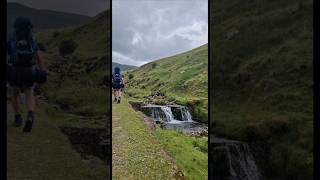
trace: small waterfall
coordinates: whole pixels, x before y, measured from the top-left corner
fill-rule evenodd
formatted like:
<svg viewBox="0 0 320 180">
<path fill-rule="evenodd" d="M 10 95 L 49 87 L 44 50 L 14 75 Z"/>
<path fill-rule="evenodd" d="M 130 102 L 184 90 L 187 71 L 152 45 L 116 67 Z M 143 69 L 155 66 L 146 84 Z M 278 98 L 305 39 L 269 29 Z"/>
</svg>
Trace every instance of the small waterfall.
<svg viewBox="0 0 320 180">
<path fill-rule="evenodd" d="M 260 178 L 260 174 L 257 167 L 252 154 L 248 145 L 248 144 L 243 143 L 245 144 L 230 144 L 226 146 L 228 156 L 230 160 L 230 173 L 234 179 L 253 180 L 259 180 Z"/>
<path fill-rule="evenodd" d="M 251 152 L 248 144 L 238 141 L 227 140 L 218 138 L 214 138 L 212 141 L 213 149 L 213 156 L 219 156 L 217 159 L 213 160 L 213 176 L 217 179 L 224 179 L 228 175 L 228 179 L 237 180 L 258 180 L 262 179 L 262 177 L 255 162 L 253 155 Z M 228 171 L 228 173 L 219 173 L 222 171 Z"/>
<path fill-rule="evenodd" d="M 182 119 L 186 121 L 190 122 L 194 121 L 192 119 L 192 116 L 190 112 L 187 107 L 182 107 L 181 111 L 182 115 Z"/>
<path fill-rule="evenodd" d="M 162 128 L 169 129 L 173 129 L 188 135 L 195 136 L 207 136 L 208 134 L 208 125 L 206 124 L 195 121 L 193 121 L 192 116 L 188 108 L 184 106 L 176 105 L 166 105 L 168 106 L 158 105 L 149 104 L 147 105 L 141 105 L 139 108 L 140 112 L 141 111 L 146 115 L 153 118 L 154 119 L 156 124 L 160 124 L 161 129 Z"/>
<path fill-rule="evenodd" d="M 153 118 L 157 120 L 160 120 L 171 123 L 172 123 L 193 122 L 191 113 L 190 112 L 188 108 L 184 106 L 169 106 L 151 105 L 145 105 L 147 106 L 142 106 L 142 111 Z M 173 111 L 174 109 L 174 113 Z"/>
<path fill-rule="evenodd" d="M 172 112 L 171 107 L 166 106 L 162 106 L 161 108 L 164 113 L 165 113 L 167 121 L 170 122 L 172 122 L 176 120 L 174 117 L 173 113 Z"/>
<path fill-rule="evenodd" d="M 168 119 L 167 115 L 164 113 L 164 111 L 159 108 L 155 107 L 151 107 L 153 108 L 147 108 L 151 113 L 151 117 L 152 117 L 157 120 L 159 121 L 163 120 L 161 121 Z"/>
</svg>

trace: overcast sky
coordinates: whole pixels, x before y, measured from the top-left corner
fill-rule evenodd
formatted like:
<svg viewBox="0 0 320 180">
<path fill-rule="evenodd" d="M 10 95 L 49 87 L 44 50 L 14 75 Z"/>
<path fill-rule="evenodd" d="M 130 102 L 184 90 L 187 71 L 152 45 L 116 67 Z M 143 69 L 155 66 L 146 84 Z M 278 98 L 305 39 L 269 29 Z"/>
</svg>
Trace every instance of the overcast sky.
<svg viewBox="0 0 320 180">
<path fill-rule="evenodd" d="M 208 42 L 208 0 L 112 0 L 112 57 L 114 62 L 131 65 L 141 65 L 151 61 L 157 60 L 161 58 L 173 55 L 195 48 Z"/>
<path fill-rule="evenodd" d="M 29 6 L 33 8 L 40 9 L 46 9 L 65 12 L 73 13 L 91 16 L 94 16 L 110 7 L 110 0 L 7 0 L 7 2 L 15 2 Z"/>
</svg>

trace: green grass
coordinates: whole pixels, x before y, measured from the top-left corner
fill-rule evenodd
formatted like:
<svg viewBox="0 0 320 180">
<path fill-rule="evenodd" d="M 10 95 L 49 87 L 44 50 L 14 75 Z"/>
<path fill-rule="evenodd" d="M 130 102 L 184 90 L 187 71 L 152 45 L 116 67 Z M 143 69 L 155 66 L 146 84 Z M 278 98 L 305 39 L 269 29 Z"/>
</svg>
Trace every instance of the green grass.
<svg viewBox="0 0 320 180">
<path fill-rule="evenodd" d="M 177 165 L 181 168 L 185 175 L 187 179 L 208 179 L 208 137 L 187 137 L 180 133 L 173 130 L 169 130 L 157 128 L 154 134 L 164 146 L 169 155 L 174 159 Z"/>
<path fill-rule="evenodd" d="M 109 79 L 110 75 L 108 66 L 111 66 L 111 62 L 107 63 L 110 56 L 108 49 L 110 44 L 109 39 L 109 33 L 108 10 L 96 16 L 91 22 L 90 22 L 80 26 L 38 33 L 37 36 L 38 41 L 42 43 L 47 48 L 44 57 L 45 63 L 49 70 L 49 80 L 43 87 L 45 96 L 47 97 L 50 103 L 58 105 L 64 111 L 76 114 L 90 116 L 105 115 L 110 111 L 110 107 L 107 106 L 109 99 L 109 89 L 108 84 L 104 81 Z M 73 54 L 66 57 L 63 57 L 59 55 L 58 47 L 61 41 L 72 38 L 79 45 Z M 54 32 L 58 32 L 58 36 L 53 36 Z"/>
<path fill-rule="evenodd" d="M 207 44 L 187 52 L 170 57 L 158 60 L 144 65 L 139 68 L 129 72 L 126 75 L 126 93 L 132 97 L 137 98 L 143 98 L 144 96 L 148 96 L 157 92 L 165 93 L 167 100 L 169 100 L 184 105 L 192 106 L 192 109 L 198 109 L 193 114 L 196 119 L 203 122 L 208 122 L 208 70 L 208 47 Z M 131 74 L 132 78 L 128 78 Z"/>
<path fill-rule="evenodd" d="M 213 42 L 210 64 L 212 70 L 211 74 L 213 97 L 213 108 L 209 111 L 215 115 L 211 125 L 214 135 L 250 142 L 255 150 L 255 155 L 263 173 L 268 179 L 312 179 L 313 162 L 311 160 L 313 156 L 313 57 L 313 42 L 312 1 L 289 0 L 271 1 L 253 1 L 243 2 L 239 0 L 230 2 L 222 0 L 215 3 L 210 12 L 214 15 L 216 21 L 210 21 L 210 26 L 214 26 L 210 41 Z M 228 33 L 235 30 L 239 33 L 227 39 Z"/>
<path fill-rule="evenodd" d="M 109 176 L 107 170 L 105 163 L 101 161 L 85 161 L 81 158 L 79 153 L 74 150 L 67 137 L 59 130 L 59 126 L 65 126 L 68 118 L 69 117 L 48 105 L 41 102 L 40 103 L 35 113 L 35 123 L 32 132 L 28 134 L 22 133 L 22 128 L 16 128 L 11 125 L 13 114 L 10 104 L 8 107 L 8 121 L 7 132 L 8 136 L 7 143 L 7 166 L 8 178 L 13 180 L 26 179 L 42 180 L 43 179 L 53 180 L 57 179 L 84 180 L 93 179 L 91 180 L 105 179 Z M 81 124 L 74 122 L 72 123 L 75 127 L 76 124 L 81 126 Z"/>
</svg>

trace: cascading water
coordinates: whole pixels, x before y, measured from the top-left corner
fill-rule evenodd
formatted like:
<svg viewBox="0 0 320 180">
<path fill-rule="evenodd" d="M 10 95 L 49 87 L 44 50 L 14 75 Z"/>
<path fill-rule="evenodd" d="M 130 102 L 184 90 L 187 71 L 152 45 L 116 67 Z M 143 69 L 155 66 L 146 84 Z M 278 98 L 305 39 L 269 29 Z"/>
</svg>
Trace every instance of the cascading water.
<svg viewBox="0 0 320 180">
<path fill-rule="evenodd" d="M 193 122 L 191 113 L 190 112 L 187 107 L 182 107 L 181 111 L 182 115 L 182 119 L 183 119 L 189 122 Z"/>
<path fill-rule="evenodd" d="M 236 144 L 228 145 L 226 146 L 227 150 L 228 157 L 229 157 L 231 161 L 230 166 L 231 175 L 236 179 L 257 180 L 261 179 L 260 178 L 260 174 L 257 167 L 252 154 L 248 145 L 244 143 L 242 144 Z"/>
<path fill-rule="evenodd" d="M 141 106 L 140 110 L 143 112 L 148 116 L 152 117 L 156 122 L 156 123 L 160 123 L 162 128 L 172 129 L 191 135 L 207 135 L 208 133 L 208 129 L 207 124 L 203 124 L 195 121 L 193 121 L 192 116 L 188 108 L 184 106 L 174 105 L 160 106 L 162 105 L 154 105 L 148 104 L 150 105 Z"/>
<path fill-rule="evenodd" d="M 262 177 L 255 162 L 253 155 L 251 152 L 248 144 L 242 142 L 223 139 L 217 138 L 212 138 L 211 141 L 213 147 L 212 156 L 215 157 L 213 161 L 213 177 L 216 179 L 226 179 L 224 178 L 235 180 L 258 180 L 262 179 Z M 224 173 L 220 172 L 224 171 Z"/>
<path fill-rule="evenodd" d="M 187 107 L 183 106 L 168 106 L 152 105 L 142 106 L 143 113 L 144 112 L 148 115 L 157 120 L 161 120 L 170 123 L 174 123 L 189 122 L 193 122 L 191 113 L 190 112 Z M 177 115 L 172 112 L 172 108 L 178 109 L 178 111 L 177 111 L 179 115 Z M 177 116 L 181 117 L 179 118 L 175 117 Z"/>
<path fill-rule="evenodd" d="M 171 107 L 166 106 L 162 106 L 161 109 L 164 113 L 166 116 L 167 122 L 173 122 L 177 120 L 175 119 L 171 109 Z"/>
</svg>

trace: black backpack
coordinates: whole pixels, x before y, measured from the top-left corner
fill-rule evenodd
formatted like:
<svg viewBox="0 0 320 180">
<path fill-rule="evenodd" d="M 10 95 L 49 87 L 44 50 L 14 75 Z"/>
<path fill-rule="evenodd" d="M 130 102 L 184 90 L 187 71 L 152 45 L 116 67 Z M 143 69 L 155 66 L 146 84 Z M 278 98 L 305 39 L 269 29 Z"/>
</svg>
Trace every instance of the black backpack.
<svg viewBox="0 0 320 180">
<path fill-rule="evenodd" d="M 22 37 L 23 38 L 14 37 L 11 42 L 11 56 L 10 61 L 11 59 L 11 64 L 14 66 L 26 67 L 30 67 L 36 64 L 35 57 L 34 59 L 36 52 L 36 46 L 35 42 L 31 36 L 30 34 L 30 36 Z"/>
</svg>

